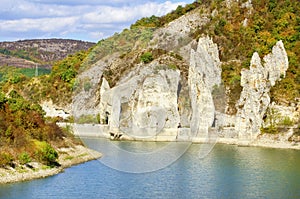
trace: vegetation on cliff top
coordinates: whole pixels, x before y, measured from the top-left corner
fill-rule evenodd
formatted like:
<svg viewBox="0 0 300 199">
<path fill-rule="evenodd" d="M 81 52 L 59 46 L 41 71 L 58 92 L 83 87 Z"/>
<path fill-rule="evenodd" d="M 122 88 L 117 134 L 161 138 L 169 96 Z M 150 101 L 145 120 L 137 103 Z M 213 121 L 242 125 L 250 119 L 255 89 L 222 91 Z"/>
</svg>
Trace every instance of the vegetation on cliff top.
<svg viewBox="0 0 300 199">
<path fill-rule="evenodd" d="M 152 32 L 185 14 L 191 11 L 209 14 L 210 22 L 203 26 L 197 27 L 192 31 L 190 36 L 196 39 L 205 34 L 213 38 L 214 42 L 218 44 L 220 53 L 220 58 L 223 63 L 222 69 L 223 69 L 222 77 L 226 86 L 229 90 L 230 106 L 229 113 L 233 114 L 236 112 L 235 105 L 241 91 L 240 80 L 240 73 L 242 68 L 248 68 L 250 64 L 250 60 L 254 52 L 258 52 L 261 57 L 269 53 L 277 41 L 282 40 L 285 46 L 289 60 L 289 67 L 286 78 L 277 83 L 275 87 L 272 88 L 271 93 L 272 100 L 281 103 L 286 104 L 294 101 L 300 97 L 300 67 L 299 69 L 300 57 L 299 51 L 300 45 L 300 3 L 296 0 L 265 0 L 261 1 L 257 0 L 253 0 L 251 6 L 245 4 L 247 0 L 239 1 L 231 1 L 229 7 L 224 0 L 217 0 L 209 1 L 199 0 L 184 7 L 180 6 L 175 10 L 165 16 L 159 17 L 154 16 L 142 18 L 121 33 L 113 36 L 105 40 L 101 40 L 84 62 L 84 66 L 90 65 L 105 56 L 117 52 L 123 56 L 131 50 L 143 49 L 145 45 L 152 37 Z"/>
<path fill-rule="evenodd" d="M 253 9 L 241 5 L 247 1 L 238 2 L 232 2 L 230 9 L 221 4 L 212 3 L 211 11 L 214 7 L 218 11 L 216 15 L 212 17 L 211 22 L 198 31 L 195 35 L 199 35 L 203 33 L 210 35 L 219 46 L 221 59 L 224 62 L 223 67 L 223 73 L 222 77 L 227 87 L 232 91 L 231 95 L 233 103 L 239 98 L 240 89 L 240 72 L 242 68 L 248 68 L 250 64 L 250 60 L 254 52 L 258 52 L 261 57 L 269 53 L 277 41 L 282 40 L 285 46 L 289 60 L 289 67 L 286 78 L 279 82 L 272 88 L 271 93 L 272 100 L 277 102 L 286 104 L 291 102 L 300 97 L 300 56 L 299 52 L 300 44 L 300 2 L 296 0 L 252 0 Z"/>
<path fill-rule="evenodd" d="M 127 53 L 133 50 L 137 50 L 137 49 L 141 50 L 147 46 L 148 42 L 152 39 L 153 33 L 156 29 L 161 27 L 170 22 L 191 11 L 195 9 L 202 4 L 196 1 L 195 3 L 189 4 L 184 7 L 182 6 L 178 6 L 177 9 L 161 17 L 152 16 L 150 17 L 145 17 L 137 21 L 131 25 L 130 29 L 125 29 L 120 33 L 116 33 L 111 37 L 104 40 L 99 41 L 83 63 L 83 67 L 86 68 L 97 62 L 97 61 L 106 56 L 115 53 L 120 53 L 120 55 Z"/>
</svg>

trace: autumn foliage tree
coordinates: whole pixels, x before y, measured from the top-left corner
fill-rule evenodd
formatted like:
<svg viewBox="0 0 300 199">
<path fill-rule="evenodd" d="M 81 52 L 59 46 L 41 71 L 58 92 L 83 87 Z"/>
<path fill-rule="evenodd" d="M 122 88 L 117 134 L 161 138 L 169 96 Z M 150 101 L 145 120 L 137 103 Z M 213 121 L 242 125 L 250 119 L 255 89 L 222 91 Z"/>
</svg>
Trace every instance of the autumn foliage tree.
<svg viewBox="0 0 300 199">
<path fill-rule="evenodd" d="M 0 93 L 0 166 L 4 166 L 9 164 L 13 161 L 17 161 L 21 156 L 20 162 L 24 162 L 24 153 L 28 155 L 27 159 L 34 159 L 38 161 L 42 160 L 46 164 L 54 163 L 58 156 L 57 153 L 51 145 L 53 143 L 61 142 L 65 134 L 56 124 L 44 122 L 44 113 L 42 109 L 39 105 L 33 104 L 27 101 L 14 90 L 9 93 L 7 97 L 2 93 Z"/>
</svg>

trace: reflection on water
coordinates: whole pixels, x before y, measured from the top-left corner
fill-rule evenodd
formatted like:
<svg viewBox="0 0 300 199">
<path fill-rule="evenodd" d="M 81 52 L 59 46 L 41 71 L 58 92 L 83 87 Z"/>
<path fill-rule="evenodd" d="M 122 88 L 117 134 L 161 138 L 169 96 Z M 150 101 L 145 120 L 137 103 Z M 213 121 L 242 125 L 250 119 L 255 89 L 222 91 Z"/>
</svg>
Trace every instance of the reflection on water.
<svg viewBox="0 0 300 199">
<path fill-rule="evenodd" d="M 0 185 L 0 198 L 37 198 L 41 199 L 46 198 L 105 198 L 300 198 L 300 151 L 277 149 L 270 149 L 254 147 L 240 147 L 228 145 L 216 145 L 211 153 L 203 159 L 199 159 L 197 156 L 200 146 L 199 144 L 193 144 L 185 154 L 170 166 L 155 172 L 140 174 L 134 174 L 117 171 L 105 166 L 98 161 L 93 161 L 67 169 L 64 173 L 51 177 L 45 179 L 22 183 L 7 185 Z M 131 150 L 134 152 L 148 152 L 163 147 L 168 143 L 160 143 L 116 142 L 114 143 L 127 150 Z M 105 140 L 92 140 L 92 142 L 95 146 L 105 144 Z"/>
<path fill-rule="evenodd" d="M 113 144 L 121 150 L 123 150 L 135 153 L 148 153 L 162 149 L 168 145 L 168 143 L 166 142 L 140 142 L 122 141 L 112 141 L 111 143 Z M 93 147 L 91 141 L 94 141 L 92 140 L 87 140 L 87 138 L 84 142 L 88 144 L 86 145 Z M 98 141 L 96 144 L 99 143 Z"/>
<path fill-rule="evenodd" d="M 170 165 L 176 161 L 187 151 L 191 144 L 191 142 L 167 142 L 163 143 L 151 142 L 117 142 L 101 139 L 103 140 L 83 139 L 84 143 L 89 147 L 95 150 L 102 152 L 104 155 L 100 161 L 105 165 L 116 170 L 131 173 L 143 173 L 156 171 L 164 168 Z"/>
</svg>

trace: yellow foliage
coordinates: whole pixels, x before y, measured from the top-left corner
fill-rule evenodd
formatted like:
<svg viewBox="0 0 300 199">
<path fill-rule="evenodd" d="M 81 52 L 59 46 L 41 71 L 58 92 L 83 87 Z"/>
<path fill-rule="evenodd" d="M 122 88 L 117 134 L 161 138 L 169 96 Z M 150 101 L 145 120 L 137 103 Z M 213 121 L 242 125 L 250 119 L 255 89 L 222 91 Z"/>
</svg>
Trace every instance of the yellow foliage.
<svg viewBox="0 0 300 199">
<path fill-rule="evenodd" d="M 224 26 L 224 30 L 227 32 L 232 32 L 233 30 L 233 25 L 229 23 L 228 23 Z"/>
</svg>

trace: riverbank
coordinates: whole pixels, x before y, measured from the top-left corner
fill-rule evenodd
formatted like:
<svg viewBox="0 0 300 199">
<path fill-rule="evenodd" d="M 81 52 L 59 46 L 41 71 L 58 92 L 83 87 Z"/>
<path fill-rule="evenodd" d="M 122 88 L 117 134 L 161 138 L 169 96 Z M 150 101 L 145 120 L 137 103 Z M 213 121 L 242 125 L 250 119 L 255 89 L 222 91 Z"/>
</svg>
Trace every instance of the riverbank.
<svg viewBox="0 0 300 199">
<path fill-rule="evenodd" d="M 288 140 L 293 136 L 293 132 L 290 128 L 286 133 L 270 134 L 263 134 L 259 135 L 256 139 L 250 141 L 248 140 L 239 140 L 237 134 L 231 133 L 230 129 L 226 129 L 228 130 L 230 136 L 226 137 L 219 136 L 217 132 L 212 131 L 212 135 L 214 135 L 209 138 L 203 137 L 192 137 L 189 128 L 175 128 L 171 129 L 163 129 L 157 135 L 146 137 L 135 137 L 127 135 L 121 132 L 116 131 L 116 135 L 120 136 L 119 140 L 129 141 L 170 142 L 177 142 L 186 141 L 196 143 L 215 143 L 235 145 L 241 146 L 266 147 L 270 148 L 293 149 L 300 150 L 300 136 L 295 136 L 292 142 Z M 92 124 L 74 124 L 60 123 L 57 125 L 65 127 L 67 126 L 71 127 L 72 131 L 75 136 L 83 137 L 113 139 L 117 136 L 111 136 L 109 132 L 109 127 L 106 125 Z"/>
<path fill-rule="evenodd" d="M 103 155 L 98 152 L 85 147 L 81 145 L 74 145 L 76 146 L 65 148 L 58 148 L 59 157 L 58 162 L 61 165 L 58 167 L 50 168 L 46 166 L 36 162 L 32 162 L 26 165 L 17 165 L 14 167 L 0 168 L 0 184 L 3 184 L 19 182 L 43 178 L 55 175 L 62 172 L 67 168 L 75 165 L 100 158 Z M 210 140 L 213 143 L 235 145 L 243 147 L 265 147 L 270 148 L 291 149 L 300 150 L 300 142 L 290 142 L 286 140 L 283 135 L 264 135 L 253 141 L 243 141 L 233 138 L 218 138 Z M 188 140 L 194 143 L 206 143 L 208 139 L 202 138 L 195 138 L 191 140 Z M 156 141 L 170 141 L 170 138 L 166 138 L 166 136 L 160 137 L 158 135 Z M 89 135 L 84 135 L 87 137 L 93 137 L 95 136 Z M 126 140 L 129 141 L 139 141 L 137 140 Z"/>
<path fill-rule="evenodd" d="M 273 140 L 258 139 L 253 141 L 242 141 L 237 139 L 223 138 L 219 138 L 216 143 L 223 144 L 236 145 L 242 147 L 262 147 L 267 148 L 286 149 L 291 149 L 300 150 L 300 143 L 289 142 L 285 142 Z"/>
<path fill-rule="evenodd" d="M 67 148 L 61 148 L 57 149 L 59 156 L 58 162 L 60 166 L 52 168 L 46 166 L 36 162 L 32 162 L 25 165 L 17 165 L 13 167 L 0 168 L 0 184 L 3 184 L 19 182 L 43 178 L 55 175 L 62 172 L 67 168 L 82 163 L 100 158 L 102 155 L 98 152 L 85 147 L 81 145 L 77 145 Z"/>
</svg>

